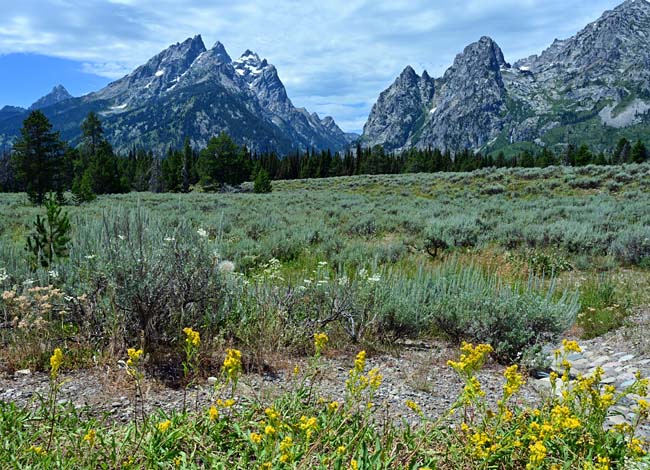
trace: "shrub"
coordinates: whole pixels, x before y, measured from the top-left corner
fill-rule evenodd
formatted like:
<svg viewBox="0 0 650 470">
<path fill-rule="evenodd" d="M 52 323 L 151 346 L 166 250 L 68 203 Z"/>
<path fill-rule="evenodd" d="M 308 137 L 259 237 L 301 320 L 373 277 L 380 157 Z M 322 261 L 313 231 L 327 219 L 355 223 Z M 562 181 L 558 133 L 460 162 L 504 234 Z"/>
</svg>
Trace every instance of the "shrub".
<svg viewBox="0 0 650 470">
<path fill-rule="evenodd" d="M 643 227 L 635 227 L 618 234 L 611 244 L 610 251 L 612 255 L 628 264 L 637 265 L 641 264 L 645 260 L 650 257 L 650 229 Z"/>
<path fill-rule="evenodd" d="M 210 250 L 210 242 L 204 229 L 195 230 L 186 223 L 179 225 L 173 234 L 163 239 L 164 230 L 157 230 L 156 224 L 142 208 L 134 211 L 123 211 L 104 216 L 103 245 L 107 248 L 103 254 L 105 270 L 98 276 L 105 276 L 110 289 L 113 293 L 117 317 L 114 324 L 114 336 L 132 344 L 139 344 L 138 338 L 142 335 L 145 348 L 150 351 L 172 344 L 177 336 L 179 324 L 196 326 L 200 325 L 210 333 L 215 332 L 223 320 L 220 304 L 224 285 L 217 264 L 218 260 Z M 112 325 L 108 324 L 105 330 L 110 331 Z"/>
<path fill-rule="evenodd" d="M 526 285 L 503 285 L 495 274 L 485 273 L 476 267 L 462 268 L 454 262 L 442 266 L 429 282 L 431 301 L 427 309 L 431 320 L 436 327 L 455 341 L 463 340 L 490 343 L 500 361 L 509 362 L 518 360 L 528 348 L 554 339 L 574 323 L 579 307 L 577 297 L 566 292 L 556 299 L 554 282 L 546 289 L 541 289 L 540 280 L 532 276 Z"/>
</svg>

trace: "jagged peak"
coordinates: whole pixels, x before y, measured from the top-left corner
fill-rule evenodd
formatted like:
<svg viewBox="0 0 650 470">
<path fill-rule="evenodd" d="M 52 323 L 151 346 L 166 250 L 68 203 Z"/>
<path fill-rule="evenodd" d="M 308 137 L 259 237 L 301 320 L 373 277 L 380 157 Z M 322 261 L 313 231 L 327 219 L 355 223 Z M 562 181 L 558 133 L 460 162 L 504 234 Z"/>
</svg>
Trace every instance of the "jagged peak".
<svg viewBox="0 0 650 470">
<path fill-rule="evenodd" d="M 224 45 L 220 41 L 216 41 L 210 51 L 213 55 L 219 58 L 222 63 L 229 63 L 233 61 L 227 52 Z"/>
<path fill-rule="evenodd" d="M 38 100 L 30 106 L 30 110 L 43 108 L 60 102 L 69 99 L 74 98 L 67 90 L 63 85 L 59 84 L 54 86 L 50 92 Z"/>
<path fill-rule="evenodd" d="M 479 61 L 492 68 L 500 69 L 503 68 L 510 68 L 510 64 L 506 62 L 502 51 L 498 44 L 491 38 L 487 36 L 483 36 L 476 42 L 470 44 L 464 49 L 462 53 L 458 54 L 455 59 L 453 68 L 457 67 L 461 64 L 471 62 L 477 62 L 476 58 L 478 57 Z M 480 58 L 486 59 L 486 62 L 481 62 Z"/>
</svg>

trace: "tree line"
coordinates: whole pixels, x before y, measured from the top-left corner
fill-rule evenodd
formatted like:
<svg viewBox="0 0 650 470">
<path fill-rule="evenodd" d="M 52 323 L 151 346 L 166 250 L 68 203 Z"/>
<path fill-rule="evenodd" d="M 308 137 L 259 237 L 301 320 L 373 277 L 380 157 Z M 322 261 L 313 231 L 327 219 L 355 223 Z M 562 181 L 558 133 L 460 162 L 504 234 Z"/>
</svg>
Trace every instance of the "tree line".
<svg viewBox="0 0 650 470">
<path fill-rule="evenodd" d="M 205 148 L 197 149 L 186 138 L 182 149 L 169 149 L 164 156 L 156 156 L 144 149 L 135 148 L 123 154 L 116 153 L 105 137 L 101 121 L 96 113 L 90 112 L 81 125 L 82 136 L 79 146 L 73 147 L 62 141 L 42 111 L 33 111 L 24 122 L 20 135 L 9 152 L 5 151 L 0 157 L 0 191 L 26 192 L 34 203 L 43 203 L 47 193 L 54 192 L 62 199 L 64 192 L 71 191 L 76 202 L 90 201 L 100 194 L 136 191 L 169 192 L 187 192 L 198 185 L 208 191 L 220 189 L 227 185 L 236 186 L 246 181 L 254 181 L 254 191 L 267 192 L 271 190 L 271 180 L 313 178 L 370 174 L 388 174 L 426 172 L 462 172 L 491 167 L 544 167 L 554 165 L 582 166 L 592 164 L 598 165 L 646 162 L 649 157 L 647 148 L 640 140 L 633 144 L 623 137 L 611 152 L 593 153 L 587 145 L 569 145 L 560 153 L 544 148 L 534 151 L 525 150 L 509 158 L 502 152 L 496 155 L 464 150 L 458 152 L 444 151 L 435 148 L 411 149 L 398 153 L 385 151 L 381 146 L 365 147 L 360 143 L 344 152 L 305 150 L 281 156 L 276 153 L 257 153 L 237 144 L 225 133 L 212 138 Z"/>
</svg>

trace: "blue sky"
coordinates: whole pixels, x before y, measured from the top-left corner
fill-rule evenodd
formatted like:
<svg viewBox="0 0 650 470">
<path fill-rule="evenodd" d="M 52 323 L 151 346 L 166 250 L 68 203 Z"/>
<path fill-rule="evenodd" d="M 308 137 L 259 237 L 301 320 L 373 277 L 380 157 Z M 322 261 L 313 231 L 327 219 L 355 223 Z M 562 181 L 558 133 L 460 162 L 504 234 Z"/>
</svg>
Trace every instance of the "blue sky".
<svg viewBox="0 0 650 470">
<path fill-rule="evenodd" d="M 127 73 L 169 45 L 201 33 L 208 48 L 219 39 L 234 58 L 249 48 L 275 64 L 293 102 L 323 116 L 331 114 L 345 131 L 360 131 L 376 98 L 408 64 L 419 73 L 426 68 L 432 76 L 440 76 L 464 47 L 485 34 L 495 39 L 510 62 L 543 50 L 556 38 L 566 38 L 621 2 L 617 0 L 277 0 L 0 0 L 0 107 L 6 104 L 27 106 L 61 82 L 75 97 L 95 90 Z"/>
</svg>

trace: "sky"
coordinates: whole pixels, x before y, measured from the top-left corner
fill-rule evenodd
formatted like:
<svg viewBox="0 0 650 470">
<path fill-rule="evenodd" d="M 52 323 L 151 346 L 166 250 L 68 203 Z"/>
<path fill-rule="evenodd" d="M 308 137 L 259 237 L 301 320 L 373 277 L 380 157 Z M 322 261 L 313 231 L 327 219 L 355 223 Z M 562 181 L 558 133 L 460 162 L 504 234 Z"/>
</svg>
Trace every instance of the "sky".
<svg viewBox="0 0 650 470">
<path fill-rule="evenodd" d="M 332 115 L 343 131 L 360 132 L 379 93 L 389 86 L 407 65 L 436 77 L 441 76 L 465 46 L 485 35 L 492 37 L 501 47 L 507 60 L 511 62 L 541 52 L 556 38 L 568 38 L 606 11 L 618 5 L 621 0 L 237 0 L 0 0 L 0 106 L 13 105 L 27 107 L 58 84 L 63 84 L 73 96 L 78 96 L 97 90 L 134 69 L 171 44 L 201 34 L 208 49 L 218 39 L 234 59 L 250 48 L 275 65 L 293 103 L 321 116 Z"/>
</svg>

